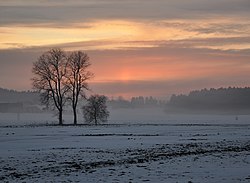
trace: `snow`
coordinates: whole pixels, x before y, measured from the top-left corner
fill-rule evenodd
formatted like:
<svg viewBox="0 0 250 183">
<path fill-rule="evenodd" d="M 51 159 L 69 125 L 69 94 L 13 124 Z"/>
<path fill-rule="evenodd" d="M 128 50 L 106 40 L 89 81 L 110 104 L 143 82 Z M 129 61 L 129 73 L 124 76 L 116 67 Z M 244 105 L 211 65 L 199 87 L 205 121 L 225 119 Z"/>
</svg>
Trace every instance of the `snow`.
<svg viewBox="0 0 250 183">
<path fill-rule="evenodd" d="M 172 116 L 172 120 L 157 124 L 156 121 L 150 122 L 146 120 L 131 124 L 124 124 L 123 120 L 117 124 L 96 126 L 36 126 L 0 127 L 0 182 L 157 182 L 223 182 L 227 183 L 234 182 L 250 182 L 250 125 L 247 116 L 239 116 L 239 120 L 236 121 L 232 116 L 208 116 L 202 120 L 202 116 L 195 116 L 189 115 L 185 122 L 185 116 Z"/>
</svg>

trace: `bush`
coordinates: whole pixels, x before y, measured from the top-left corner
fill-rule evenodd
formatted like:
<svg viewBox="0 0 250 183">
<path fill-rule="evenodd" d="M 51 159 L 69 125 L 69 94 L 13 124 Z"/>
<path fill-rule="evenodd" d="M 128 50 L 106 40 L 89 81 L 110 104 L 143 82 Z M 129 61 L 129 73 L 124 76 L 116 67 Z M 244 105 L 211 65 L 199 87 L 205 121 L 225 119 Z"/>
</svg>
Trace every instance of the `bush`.
<svg viewBox="0 0 250 183">
<path fill-rule="evenodd" d="M 97 125 L 101 123 L 107 122 L 107 120 L 109 116 L 109 112 L 107 108 L 107 97 L 103 95 L 92 95 L 87 99 L 87 103 L 84 107 L 83 105 L 83 110 L 84 118 L 86 123 L 90 124 L 95 123 L 93 124 Z"/>
</svg>

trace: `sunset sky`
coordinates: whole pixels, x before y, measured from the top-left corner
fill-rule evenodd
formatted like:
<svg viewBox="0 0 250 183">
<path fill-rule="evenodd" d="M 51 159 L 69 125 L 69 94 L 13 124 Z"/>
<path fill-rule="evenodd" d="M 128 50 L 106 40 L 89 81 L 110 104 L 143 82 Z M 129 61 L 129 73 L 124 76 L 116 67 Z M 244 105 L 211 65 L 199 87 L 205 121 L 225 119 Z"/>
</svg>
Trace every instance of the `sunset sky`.
<svg viewBox="0 0 250 183">
<path fill-rule="evenodd" d="M 58 47 L 68 51 L 75 50 L 83 50 L 88 53 L 92 65 L 90 69 L 96 74 L 90 85 L 93 92 L 115 97 L 120 95 L 127 97 L 140 95 L 147 96 L 166 97 L 174 93 L 186 93 L 194 89 L 226 87 L 231 86 L 250 86 L 250 0 L 90 0 L 7 0 L 0 0 L 0 87 L 21 90 L 32 89 L 30 78 L 32 77 L 31 68 L 33 63 L 39 55 L 51 48 Z"/>
</svg>

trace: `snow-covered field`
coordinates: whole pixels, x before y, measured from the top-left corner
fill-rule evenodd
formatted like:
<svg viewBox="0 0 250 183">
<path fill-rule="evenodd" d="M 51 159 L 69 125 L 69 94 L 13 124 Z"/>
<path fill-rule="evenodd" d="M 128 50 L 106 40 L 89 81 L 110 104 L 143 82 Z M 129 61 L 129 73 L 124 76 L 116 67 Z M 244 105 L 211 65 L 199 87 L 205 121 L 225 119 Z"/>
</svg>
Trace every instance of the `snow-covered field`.
<svg viewBox="0 0 250 183">
<path fill-rule="evenodd" d="M 223 182 L 227 183 L 250 182 L 250 124 L 247 117 L 240 117 L 237 121 L 231 116 L 225 116 L 220 118 L 215 116 L 211 116 L 207 119 L 201 119 L 202 116 L 198 116 L 192 121 L 189 115 L 189 120 L 182 116 L 179 122 L 177 117 L 167 124 L 156 124 L 156 120 L 153 125 L 148 121 L 135 124 L 118 124 L 98 126 L 35 126 L 11 127 L 0 127 L 0 182 L 119 182 L 182 182 Z"/>
</svg>

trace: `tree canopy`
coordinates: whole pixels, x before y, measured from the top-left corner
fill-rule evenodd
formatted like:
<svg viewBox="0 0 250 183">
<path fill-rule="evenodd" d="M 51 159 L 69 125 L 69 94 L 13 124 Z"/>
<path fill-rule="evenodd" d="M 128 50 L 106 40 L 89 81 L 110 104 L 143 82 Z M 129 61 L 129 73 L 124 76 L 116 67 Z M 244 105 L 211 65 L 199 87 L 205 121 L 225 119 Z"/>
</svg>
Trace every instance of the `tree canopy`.
<svg viewBox="0 0 250 183">
<path fill-rule="evenodd" d="M 83 105 L 83 110 L 84 118 L 86 123 L 90 124 L 94 123 L 96 125 L 105 122 L 107 122 L 107 120 L 109 116 L 109 112 L 107 108 L 106 101 L 107 103 L 107 97 L 103 95 L 92 95 L 87 99 L 87 103 L 84 107 Z"/>
</svg>

